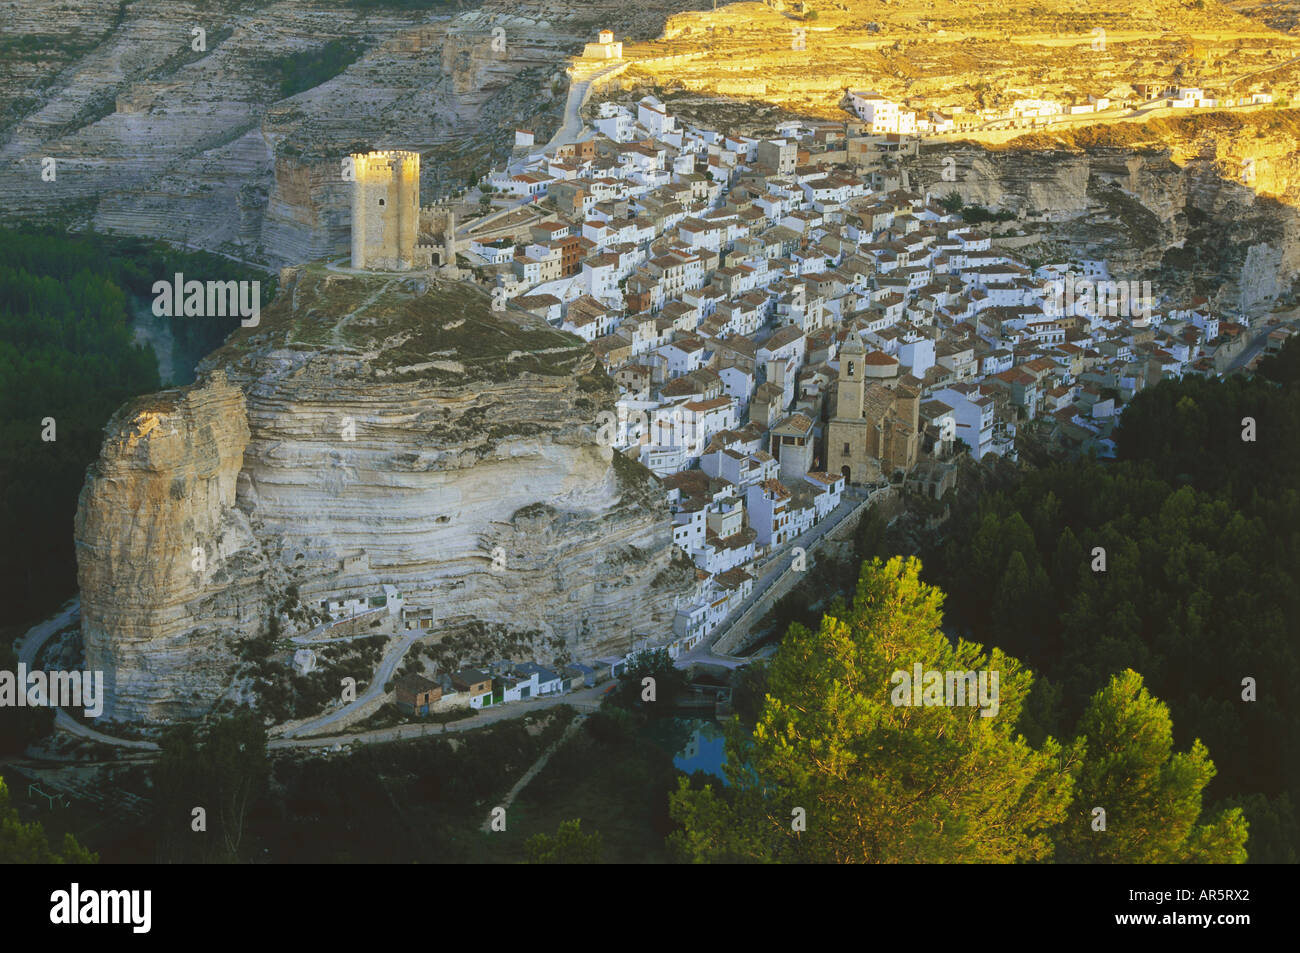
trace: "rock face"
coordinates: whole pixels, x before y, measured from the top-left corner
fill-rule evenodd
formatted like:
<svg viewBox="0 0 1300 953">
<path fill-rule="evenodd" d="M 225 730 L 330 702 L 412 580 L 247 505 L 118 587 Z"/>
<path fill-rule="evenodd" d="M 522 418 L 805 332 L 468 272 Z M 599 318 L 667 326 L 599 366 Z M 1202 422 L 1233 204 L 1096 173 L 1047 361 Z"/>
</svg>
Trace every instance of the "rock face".
<svg viewBox="0 0 1300 953">
<path fill-rule="evenodd" d="M 247 517 L 236 506 L 236 487 L 249 437 L 243 395 L 218 372 L 202 385 L 130 402 L 110 420 L 101 459 L 90 468 L 79 502 L 76 524 L 83 635 L 89 668 L 104 671 L 109 702 L 104 715 L 111 717 L 119 699 L 128 718 L 151 710 L 145 699 L 172 698 L 182 709 L 190 704 L 195 685 L 218 683 L 233 660 L 228 633 L 255 625 L 262 616 L 256 582 L 263 567 Z"/>
<path fill-rule="evenodd" d="M 6 3 L 0 55 L 0 217 L 26 220 L 67 215 L 100 231 L 149 236 L 275 265 L 312 260 L 347 249 L 350 187 L 341 174 L 341 158 L 360 148 L 416 147 L 424 156 L 426 201 L 502 163 L 513 146 L 515 127 L 531 128 L 543 143 L 559 125 L 568 83 L 564 67 L 600 27 L 656 35 L 668 14 L 693 5 L 687 0 L 628 5 L 621 0 L 491 0 L 423 5 L 425 9 L 349 3 L 345 0 L 291 0 L 251 4 L 238 0 L 68 0 L 57 5 Z M 56 159 L 56 179 L 42 179 L 42 159 Z"/>
<path fill-rule="evenodd" d="M 255 329 L 242 329 L 204 364 L 192 388 L 140 400 L 113 418 L 101 460 L 90 471 L 76 522 L 88 664 L 115 673 L 106 714 L 123 719 L 181 719 L 205 712 L 227 691 L 238 642 L 267 633 L 273 616 L 282 633 L 307 629 L 320 619 L 322 602 L 377 596 L 392 584 L 410 609 L 430 610 L 433 636 L 477 623 L 518 634 L 542 663 L 626 652 L 634 638 L 664 639 L 692 573 L 671 559 L 671 520 L 653 476 L 596 442 L 596 418 L 613 389 L 583 343 L 526 314 L 491 312 L 487 296 L 470 287 L 407 277 L 353 277 L 306 268 L 285 270 L 279 297 Z M 197 545 L 206 551 L 206 572 L 193 571 L 190 554 Z"/>
<path fill-rule="evenodd" d="M 1211 86 L 1238 77 L 1289 86 L 1295 82 L 1296 37 L 1271 29 L 1294 17 L 1295 0 L 1278 4 L 1292 9 L 1290 16 L 1257 15 L 1257 0 L 1236 2 L 1246 17 L 1219 3 L 1197 5 L 1179 0 L 1094 0 L 1087 5 L 1087 19 L 1068 22 L 1078 8 L 1058 0 L 879 2 L 875 0 L 839 0 L 815 5 L 816 18 L 806 19 L 776 0 L 769 2 L 733 2 L 674 15 L 654 42 L 624 44 L 624 55 L 634 61 L 622 82 L 749 98 L 794 112 L 842 122 L 840 105 L 846 89 L 870 89 L 898 102 L 909 98 L 936 107 L 1010 107 L 1016 98 L 1043 98 L 1064 102 L 1107 93 L 1144 77 L 1159 77 L 1172 84 Z"/>
<path fill-rule="evenodd" d="M 1115 279 L 1151 279 L 1155 295 L 1201 294 L 1227 316 L 1256 311 L 1293 291 L 1300 262 L 1300 111 L 1288 110 L 1274 115 L 1206 116 L 1078 133 L 1079 141 L 1065 142 L 1055 135 L 1030 136 L 1010 148 L 990 149 L 965 142 L 928 146 L 906 164 L 912 189 L 942 198 L 956 192 L 966 204 L 1023 215 L 1019 220 L 987 226 L 996 233 L 1015 228 L 1043 237 L 1045 256 L 1065 252 L 1083 258 L 1107 259 Z M 1021 254 L 1035 258 L 1032 247 Z"/>
</svg>

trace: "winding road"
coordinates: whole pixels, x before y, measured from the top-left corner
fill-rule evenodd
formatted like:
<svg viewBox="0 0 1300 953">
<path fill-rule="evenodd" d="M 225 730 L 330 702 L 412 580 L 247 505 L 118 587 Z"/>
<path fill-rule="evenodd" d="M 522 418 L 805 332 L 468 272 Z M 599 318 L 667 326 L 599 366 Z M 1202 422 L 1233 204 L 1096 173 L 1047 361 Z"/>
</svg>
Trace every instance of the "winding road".
<svg viewBox="0 0 1300 953">
<path fill-rule="evenodd" d="M 426 630 L 414 629 L 393 641 L 386 649 L 367 690 L 355 699 L 335 711 L 313 718 L 291 728 L 278 730 L 273 727 L 269 747 L 277 747 L 276 741 L 296 738 L 306 733 L 318 734 L 332 725 L 350 718 L 369 704 L 386 694 L 384 686 L 391 679 L 411 646 L 425 634 Z"/>
<path fill-rule="evenodd" d="M 439 725 L 435 723 L 413 723 L 353 733 L 326 735 L 322 733 L 354 716 L 366 706 L 386 694 L 383 687 L 394 675 L 409 649 L 427 631 L 417 629 L 395 639 L 386 649 L 368 689 L 355 700 L 334 711 L 313 718 L 288 728 L 272 727 L 268 737 L 268 749 L 329 748 L 339 745 L 393 741 L 447 732 L 452 733 L 475 729 L 558 705 L 569 705 L 583 712 L 596 711 L 607 685 L 560 694 L 543 696 L 529 701 L 490 707 L 463 721 Z M 32 627 L 14 645 L 20 662 L 31 669 L 46 643 L 78 619 L 80 610 L 79 597 L 64 604 L 56 615 Z M 125 739 L 97 731 L 62 709 L 56 709 L 55 727 L 84 740 L 121 749 L 156 754 L 160 749 L 156 742 Z"/>
<path fill-rule="evenodd" d="M 553 137 L 542 148 L 542 152 L 553 154 L 560 146 L 579 140 L 585 131 L 585 126 L 580 115 L 581 109 L 585 104 L 592 90 L 592 84 L 621 72 L 630 65 L 630 61 L 618 61 L 581 79 L 573 79 L 572 67 L 570 71 L 571 84 L 567 95 L 563 121 Z"/>
<path fill-rule="evenodd" d="M 19 642 L 15 644 L 19 662 L 29 669 L 34 668 L 40 651 L 51 638 L 79 618 L 80 610 L 80 597 L 74 597 L 61 608 L 58 614 L 29 629 Z M 159 746 L 153 742 L 122 739 L 96 731 L 61 708 L 55 708 L 55 727 L 85 740 L 121 748 L 155 752 L 159 750 Z"/>
</svg>

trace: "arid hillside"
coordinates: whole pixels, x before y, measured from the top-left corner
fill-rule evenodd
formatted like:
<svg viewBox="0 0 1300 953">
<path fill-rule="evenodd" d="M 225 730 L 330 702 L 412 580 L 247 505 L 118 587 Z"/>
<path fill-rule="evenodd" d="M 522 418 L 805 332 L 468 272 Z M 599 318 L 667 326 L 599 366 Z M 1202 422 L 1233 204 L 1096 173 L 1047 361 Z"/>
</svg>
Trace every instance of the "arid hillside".
<svg viewBox="0 0 1300 953">
<path fill-rule="evenodd" d="M 1246 16 L 1253 18 L 1273 28 L 1283 32 L 1300 33 L 1300 4 L 1292 0 L 1232 0 L 1227 5 Z"/>
<path fill-rule="evenodd" d="M 1260 86 L 1288 89 L 1300 74 L 1300 37 L 1277 31 L 1278 14 L 1249 10 L 1250 16 L 1212 0 L 1154 0 L 1150 3 L 1110 0 L 1085 5 L 1029 0 L 993 3 L 946 0 L 838 0 L 796 4 L 744 3 L 672 16 L 659 40 L 625 45 L 625 54 L 635 63 L 624 75 L 624 81 L 756 100 L 805 114 L 841 119 L 844 90 L 851 88 L 871 89 L 912 106 L 990 108 L 1028 97 L 1078 102 L 1092 96 L 1122 95 L 1135 84 L 1161 82 L 1219 87 L 1243 93 Z"/>
</svg>

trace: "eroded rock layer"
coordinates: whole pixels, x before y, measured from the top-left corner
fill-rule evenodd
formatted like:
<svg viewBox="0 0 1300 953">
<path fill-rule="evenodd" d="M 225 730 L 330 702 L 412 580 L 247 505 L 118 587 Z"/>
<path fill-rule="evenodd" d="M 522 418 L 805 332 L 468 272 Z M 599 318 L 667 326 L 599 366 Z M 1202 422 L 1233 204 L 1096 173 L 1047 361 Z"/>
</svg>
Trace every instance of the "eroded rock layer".
<svg viewBox="0 0 1300 953">
<path fill-rule="evenodd" d="M 279 297 L 255 329 L 242 329 L 204 364 L 195 386 L 137 401 L 117 415 L 83 492 L 77 523 L 88 663 L 115 673 L 108 713 L 123 720 L 189 717 L 207 710 L 227 691 L 237 644 L 276 629 L 289 634 L 317 623 L 322 602 L 377 595 L 385 584 L 397 587 L 409 608 L 431 609 L 434 632 L 476 621 L 525 633 L 540 662 L 626 652 L 634 638 L 664 638 L 690 572 L 671 562 L 671 522 L 652 476 L 596 442 L 596 416 L 613 389 L 584 344 L 525 314 L 491 312 L 488 298 L 471 287 L 408 277 L 351 276 L 304 268 L 285 270 Z M 195 546 L 206 554 L 202 573 L 192 568 Z"/>
<path fill-rule="evenodd" d="M 414 148 L 424 154 L 424 186 L 429 200 L 500 164 L 509 156 L 516 127 L 530 128 L 542 143 L 559 127 L 569 82 L 564 68 L 600 28 L 656 36 L 667 16 L 700 0 L 629 4 L 616 0 L 492 0 L 404 5 L 331 0 L 284 0 L 252 4 L 236 0 L 67 0 L 58 4 L 4 3 L 0 90 L 0 219 L 68 219 L 104 232 L 149 236 L 278 266 L 347 250 L 349 186 L 341 174 L 341 158 L 357 148 Z M 42 178 L 45 159 L 55 159 L 55 179 Z"/>
</svg>

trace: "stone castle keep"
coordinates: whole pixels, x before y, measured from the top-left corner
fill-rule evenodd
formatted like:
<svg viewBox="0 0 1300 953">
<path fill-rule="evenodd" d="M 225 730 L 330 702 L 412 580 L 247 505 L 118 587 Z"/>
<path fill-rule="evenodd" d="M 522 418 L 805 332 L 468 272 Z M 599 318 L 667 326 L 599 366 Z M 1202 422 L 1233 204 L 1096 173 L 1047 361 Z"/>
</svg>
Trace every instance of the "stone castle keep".
<svg viewBox="0 0 1300 953">
<path fill-rule="evenodd" d="M 355 179 L 352 194 L 351 265 L 356 269 L 388 271 L 455 267 L 455 215 L 451 209 L 440 206 L 420 207 L 420 154 L 412 151 L 391 150 L 352 155 Z"/>
</svg>

